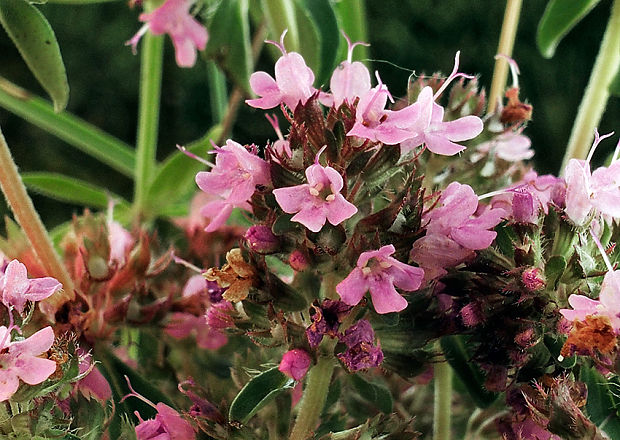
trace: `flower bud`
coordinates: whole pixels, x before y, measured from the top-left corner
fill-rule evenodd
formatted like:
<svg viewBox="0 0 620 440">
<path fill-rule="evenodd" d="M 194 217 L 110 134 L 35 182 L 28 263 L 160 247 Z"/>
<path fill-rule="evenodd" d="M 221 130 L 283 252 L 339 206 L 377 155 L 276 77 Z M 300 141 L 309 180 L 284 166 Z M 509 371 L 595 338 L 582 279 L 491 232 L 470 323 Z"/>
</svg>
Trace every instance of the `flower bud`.
<svg viewBox="0 0 620 440">
<path fill-rule="evenodd" d="M 311 363 L 311 357 L 307 352 L 301 349 L 293 349 L 283 355 L 279 368 L 281 372 L 297 381 L 301 380 L 306 375 Z"/>
<path fill-rule="evenodd" d="M 536 267 L 529 267 L 523 271 L 521 279 L 523 284 L 528 290 L 533 291 L 537 291 L 543 289 L 546 285 L 546 280 L 544 275 L 540 269 Z"/>
<path fill-rule="evenodd" d="M 308 257 L 302 252 L 298 250 L 294 250 L 289 257 L 289 265 L 296 271 L 302 271 L 308 268 Z"/>
<path fill-rule="evenodd" d="M 263 225 L 254 225 L 248 229 L 244 237 L 247 241 L 251 249 L 256 252 L 263 255 L 275 253 L 280 248 L 280 241 L 278 237 L 273 234 L 270 227 Z"/>
</svg>

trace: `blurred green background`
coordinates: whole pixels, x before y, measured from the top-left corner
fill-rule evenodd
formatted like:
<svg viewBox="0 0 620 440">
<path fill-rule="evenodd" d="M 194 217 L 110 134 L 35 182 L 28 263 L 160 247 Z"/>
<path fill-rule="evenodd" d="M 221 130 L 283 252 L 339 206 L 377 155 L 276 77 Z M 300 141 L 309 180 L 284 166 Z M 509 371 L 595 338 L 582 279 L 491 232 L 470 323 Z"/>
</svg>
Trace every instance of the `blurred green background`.
<svg viewBox="0 0 620 440">
<path fill-rule="evenodd" d="M 405 95 L 409 69 L 419 73 L 447 72 L 451 70 L 455 51 L 461 50 L 461 72 L 480 74 L 481 83 L 488 91 L 505 4 L 499 0 L 384 0 L 366 2 L 372 68 L 378 70 L 395 97 Z M 135 142 L 139 61 L 124 44 L 139 28 L 138 9 L 130 9 L 123 1 L 90 5 L 70 5 L 48 4 L 39 6 L 55 30 L 65 60 L 71 92 L 68 110 L 130 144 Z M 521 98 L 534 105 L 533 120 L 527 129 L 537 153 L 533 161 L 539 172 L 557 172 L 573 121 L 609 16 L 611 0 L 603 0 L 561 43 L 553 59 L 547 61 L 538 52 L 535 43 L 536 27 L 547 3 L 542 0 L 524 2 L 514 55 L 521 69 Z M 20 169 L 26 171 L 53 171 L 93 182 L 129 199 L 132 194 L 131 181 L 0 107 L 0 123 Z M 167 39 L 166 44 L 159 152 L 160 159 L 173 151 L 176 143 L 185 144 L 202 136 L 211 125 L 206 64 L 201 59 L 193 69 L 181 69 L 176 66 L 171 41 Z M 37 94 L 44 95 L 6 34 L 0 29 L 0 75 Z M 262 144 L 275 137 L 262 111 L 243 106 L 233 129 L 233 138 L 242 143 Z M 80 213 L 82 208 L 33 195 L 34 202 L 47 225 L 51 227 L 68 220 L 72 213 Z M 620 130 L 620 107 L 617 99 L 611 99 L 599 129 L 601 133 Z M 273 73 L 273 63 L 264 50 L 257 68 Z M 615 142 L 606 142 L 598 153 L 601 158 L 613 149 Z"/>
</svg>

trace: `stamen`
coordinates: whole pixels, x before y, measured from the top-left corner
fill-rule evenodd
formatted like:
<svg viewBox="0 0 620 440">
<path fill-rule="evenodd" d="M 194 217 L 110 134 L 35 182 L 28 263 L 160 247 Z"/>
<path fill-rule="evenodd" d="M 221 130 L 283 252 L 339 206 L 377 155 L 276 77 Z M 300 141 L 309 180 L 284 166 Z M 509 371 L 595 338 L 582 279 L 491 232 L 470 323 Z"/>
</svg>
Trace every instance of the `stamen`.
<svg viewBox="0 0 620 440">
<path fill-rule="evenodd" d="M 335 194 L 331 194 L 326 197 L 326 201 L 332 202 L 331 201 L 335 200 Z"/>
<path fill-rule="evenodd" d="M 433 98 L 435 101 L 454 79 L 461 77 L 468 79 L 472 79 L 476 77 L 462 73 L 458 73 L 459 61 L 460 55 L 460 51 L 457 51 L 455 58 L 454 65 L 453 69 L 451 73 L 436 93 L 434 94 Z"/>
<path fill-rule="evenodd" d="M 366 266 L 362 268 L 362 273 L 366 276 L 370 275 L 372 271 L 372 269 Z"/>
<path fill-rule="evenodd" d="M 478 200 L 480 201 L 481 200 L 499 195 L 510 192 L 512 191 L 509 189 L 502 189 L 494 191 L 478 196 Z"/>
<path fill-rule="evenodd" d="M 327 145 L 324 145 L 317 153 L 315 157 L 315 165 L 318 165 L 319 163 L 319 158 L 321 154 L 327 147 Z"/>
<path fill-rule="evenodd" d="M 215 164 L 204 159 L 187 150 L 187 148 L 178 144 L 176 146 L 182 153 L 191 158 L 210 167 L 215 167 Z"/>
<path fill-rule="evenodd" d="M 156 405 L 152 402 L 143 396 L 136 392 L 133 388 L 127 375 L 123 375 L 126 381 L 131 392 L 123 397 L 120 401 L 119 403 L 123 403 L 122 402 L 129 397 L 135 397 L 141 400 L 152 407 L 156 409 L 157 409 Z"/>
<path fill-rule="evenodd" d="M 590 228 L 590 235 L 592 236 L 593 240 L 598 248 L 609 271 L 612 272 L 614 271 L 613 267 L 608 257 L 606 252 L 599 239 L 594 232 L 592 228 Z"/>
<path fill-rule="evenodd" d="M 316 197 L 319 196 L 319 190 L 313 187 L 311 187 L 310 186 L 309 191 L 311 195 Z"/>
<path fill-rule="evenodd" d="M 276 115 L 275 114 L 269 115 L 270 114 L 265 114 L 265 116 L 268 120 L 272 126 L 278 137 L 278 139 L 283 141 L 284 139 L 283 135 L 280 129 L 278 120 Z"/>
</svg>

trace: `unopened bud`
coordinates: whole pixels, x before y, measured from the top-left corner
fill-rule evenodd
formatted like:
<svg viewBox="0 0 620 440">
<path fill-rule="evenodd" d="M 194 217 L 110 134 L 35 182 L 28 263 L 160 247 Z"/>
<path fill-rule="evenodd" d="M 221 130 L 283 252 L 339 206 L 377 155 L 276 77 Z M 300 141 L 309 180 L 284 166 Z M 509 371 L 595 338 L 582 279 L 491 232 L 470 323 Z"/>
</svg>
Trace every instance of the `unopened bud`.
<svg viewBox="0 0 620 440">
<path fill-rule="evenodd" d="M 546 279 L 544 275 L 540 269 L 536 267 L 531 267 L 524 270 L 521 277 L 523 285 L 530 291 L 537 291 L 544 288 L 546 285 Z"/>
<path fill-rule="evenodd" d="M 291 267 L 296 271 L 302 271 L 308 268 L 308 258 L 305 254 L 298 250 L 294 250 L 289 257 L 289 263 Z"/>
<path fill-rule="evenodd" d="M 260 254 L 271 254 L 277 251 L 280 246 L 280 241 L 278 237 L 274 235 L 270 227 L 263 225 L 254 225 L 248 229 L 244 237 L 252 250 Z"/>
</svg>

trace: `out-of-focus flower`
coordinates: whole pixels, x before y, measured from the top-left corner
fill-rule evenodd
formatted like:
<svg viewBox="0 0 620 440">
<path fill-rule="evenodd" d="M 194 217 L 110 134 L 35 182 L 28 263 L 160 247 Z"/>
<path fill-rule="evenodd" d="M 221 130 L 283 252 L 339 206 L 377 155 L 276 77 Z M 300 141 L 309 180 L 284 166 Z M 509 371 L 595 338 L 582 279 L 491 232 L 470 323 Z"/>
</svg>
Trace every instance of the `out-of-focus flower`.
<svg viewBox="0 0 620 440">
<path fill-rule="evenodd" d="M 131 250 L 135 242 L 135 241 L 131 234 L 116 221 L 108 221 L 107 225 L 108 227 L 108 235 L 110 246 L 110 253 L 109 262 L 119 267 L 121 267 L 125 265 L 127 253 Z"/>
<path fill-rule="evenodd" d="M 207 315 L 196 316 L 192 314 L 176 312 L 171 315 L 170 321 L 164 331 L 171 336 L 179 339 L 184 338 L 192 334 L 195 335 L 197 345 L 201 348 L 215 350 L 223 346 L 227 343 L 228 339 L 226 335 L 218 330 L 213 328 L 208 323 Z"/>
<path fill-rule="evenodd" d="M 333 225 L 337 225 L 357 213 L 357 208 L 340 194 L 344 184 L 342 176 L 333 168 L 329 166 L 324 167 L 318 163 L 320 152 L 316 156 L 315 163 L 306 169 L 306 175 L 308 183 L 291 187 L 279 188 L 272 191 L 276 200 L 284 212 L 291 214 L 295 213 L 291 220 L 302 224 L 314 232 L 319 232 L 327 220 Z"/>
<path fill-rule="evenodd" d="M 2 293 L 2 303 L 8 307 L 13 307 L 22 315 L 27 301 L 40 301 L 49 297 L 62 288 L 62 285 L 55 279 L 51 277 L 28 279 L 26 266 L 17 260 L 12 260 L 7 266 L 4 272 L 0 277 L 0 290 Z"/>
<path fill-rule="evenodd" d="M 534 152 L 531 148 L 531 141 L 528 137 L 517 132 L 509 131 L 510 132 L 502 133 L 489 141 L 479 144 L 476 148 L 478 152 L 485 153 L 493 152 L 500 159 L 510 162 L 515 162 L 529 159 L 534 156 Z"/>
<path fill-rule="evenodd" d="M 140 422 L 135 428 L 137 440 L 190 440 L 195 439 L 195 432 L 189 423 L 179 415 L 177 411 L 165 404 L 160 402 L 155 406 L 157 413 L 154 419 L 143 420 L 136 411 L 136 415 Z"/>
<path fill-rule="evenodd" d="M 395 286 L 407 291 L 413 291 L 419 288 L 424 276 L 424 271 L 420 268 L 411 266 L 401 262 L 390 256 L 396 251 L 393 245 L 386 245 L 375 251 L 364 252 L 358 257 L 357 265 L 347 277 L 335 287 L 343 302 L 350 305 L 357 305 L 366 291 L 370 291 L 374 308 L 380 314 L 400 311 L 406 308 L 409 303 L 396 291 Z"/>
<path fill-rule="evenodd" d="M 193 2 L 189 0 L 166 0 L 160 7 L 149 13 L 144 13 L 139 16 L 139 20 L 146 23 L 127 43 L 135 52 L 139 41 L 148 29 L 154 35 L 169 34 L 175 47 L 176 61 L 180 67 L 192 67 L 195 63 L 197 56 L 196 50 L 204 50 L 208 39 L 207 29 L 195 19 L 189 12 Z"/>
<path fill-rule="evenodd" d="M 97 368 L 96 366 L 92 366 L 93 361 L 90 353 L 86 353 L 82 348 L 78 348 L 77 353 L 79 357 L 79 373 L 83 374 L 90 369 L 90 373 L 77 382 L 77 389 L 88 399 L 93 397 L 101 401 L 108 401 L 112 396 L 112 392 L 109 383 Z"/>
<path fill-rule="evenodd" d="M 6 401 L 17 391 L 19 384 L 19 379 L 30 385 L 36 385 L 47 379 L 56 369 L 56 364 L 53 360 L 37 357 L 50 349 L 54 341 L 54 332 L 50 326 L 44 328 L 35 333 L 25 340 L 11 342 L 11 330 L 4 326 L 0 326 L 0 376 L 0 401 Z"/>
<path fill-rule="evenodd" d="M 305 350 L 299 349 L 292 349 L 284 354 L 280 363 L 279 368 L 280 371 L 297 381 L 301 380 L 306 375 L 311 363 L 311 357 Z"/>
<path fill-rule="evenodd" d="M 250 86 L 255 94 L 261 98 L 245 100 L 247 104 L 256 108 L 267 109 L 286 104 L 293 112 L 299 103 L 304 104 L 317 91 L 312 85 L 314 81 L 314 73 L 306 64 L 303 58 L 299 53 L 294 52 L 286 53 L 283 41 L 287 31 L 283 31 L 279 43 L 269 41 L 281 50 L 282 55 L 275 64 L 275 79 L 264 71 L 254 72 L 250 78 Z"/>
<path fill-rule="evenodd" d="M 223 147 L 217 148 L 216 165 L 210 172 L 199 172 L 196 176 L 196 182 L 200 189 L 208 194 L 217 195 L 219 199 L 207 203 L 201 210 L 202 214 L 212 220 L 205 230 L 210 233 L 222 226 L 230 215 L 234 206 L 249 210 L 250 208 L 248 201 L 256 189 L 256 185 L 266 185 L 270 182 L 269 165 L 262 159 L 248 151 L 241 145 L 229 139 Z"/>
</svg>

